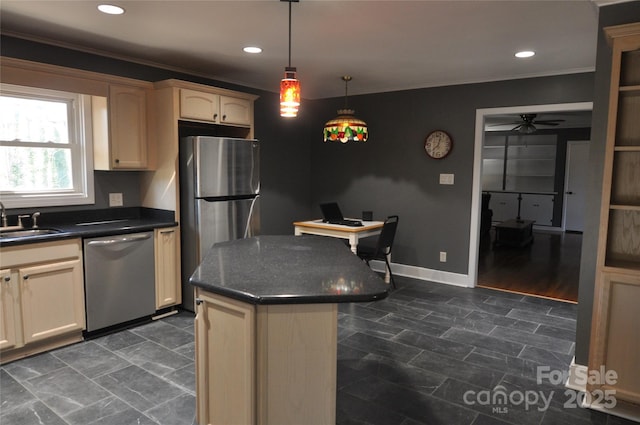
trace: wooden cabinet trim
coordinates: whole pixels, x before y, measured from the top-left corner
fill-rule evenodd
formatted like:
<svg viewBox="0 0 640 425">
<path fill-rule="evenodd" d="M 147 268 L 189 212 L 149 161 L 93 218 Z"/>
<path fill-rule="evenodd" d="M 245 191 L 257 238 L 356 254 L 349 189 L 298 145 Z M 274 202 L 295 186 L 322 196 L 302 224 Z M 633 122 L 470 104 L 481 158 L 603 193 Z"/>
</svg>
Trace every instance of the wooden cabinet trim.
<svg viewBox="0 0 640 425">
<path fill-rule="evenodd" d="M 196 83 L 175 79 L 168 79 L 152 83 L 156 89 L 168 88 L 166 87 L 182 88 L 190 90 L 208 93 L 215 94 L 254 101 L 259 98 L 259 96 L 243 92 L 236 91 L 212 86 Z"/>
</svg>

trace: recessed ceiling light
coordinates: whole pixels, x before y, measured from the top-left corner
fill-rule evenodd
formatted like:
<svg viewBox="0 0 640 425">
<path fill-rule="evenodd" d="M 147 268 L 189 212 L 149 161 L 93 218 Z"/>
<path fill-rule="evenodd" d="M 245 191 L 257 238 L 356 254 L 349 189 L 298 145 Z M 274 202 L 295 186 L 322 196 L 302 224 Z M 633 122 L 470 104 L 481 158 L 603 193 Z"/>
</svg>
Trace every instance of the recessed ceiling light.
<svg viewBox="0 0 640 425">
<path fill-rule="evenodd" d="M 527 58 L 531 57 L 535 55 L 535 52 L 533 51 L 521 51 L 516 53 L 515 52 L 515 56 L 519 58 Z"/>
<path fill-rule="evenodd" d="M 104 13 L 113 15 L 117 15 L 122 14 L 125 12 L 123 8 L 115 5 L 107 4 L 101 4 L 99 5 L 98 6 L 98 10 Z"/>
<path fill-rule="evenodd" d="M 257 54 L 262 52 L 262 49 L 259 47 L 252 46 L 248 46 L 243 48 L 243 51 L 247 53 Z"/>
</svg>

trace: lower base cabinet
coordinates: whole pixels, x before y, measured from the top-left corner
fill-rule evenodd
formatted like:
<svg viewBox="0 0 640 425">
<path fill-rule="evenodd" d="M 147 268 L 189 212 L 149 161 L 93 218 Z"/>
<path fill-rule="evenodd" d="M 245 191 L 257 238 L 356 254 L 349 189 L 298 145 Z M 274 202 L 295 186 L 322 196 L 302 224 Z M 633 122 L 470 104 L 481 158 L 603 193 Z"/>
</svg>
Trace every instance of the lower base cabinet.
<svg viewBox="0 0 640 425">
<path fill-rule="evenodd" d="M 596 303 L 594 313 L 594 323 L 592 327 L 591 350 L 589 361 L 589 371 L 596 371 L 604 370 L 615 374 L 615 379 L 610 379 L 608 375 L 602 376 L 590 385 L 589 391 L 612 396 L 618 404 L 631 403 L 635 406 L 636 416 L 640 410 L 640 370 L 638 364 L 640 349 L 640 333 L 636 327 L 640 319 L 638 308 L 640 304 L 640 273 L 630 273 L 602 272 L 597 283 Z M 611 401 L 609 397 L 604 400 L 606 407 L 611 407 Z"/>
<path fill-rule="evenodd" d="M 232 424 L 304 424 L 309 425 L 335 423 L 336 416 L 337 342 L 337 304 L 252 305 L 196 288 L 196 379 L 197 423 L 201 425 Z"/>
<path fill-rule="evenodd" d="M 0 350 L 3 350 L 15 347 L 17 343 L 16 317 L 16 310 L 19 301 L 17 281 L 12 281 L 11 269 L 2 269 L 0 272 L 0 306 L 2 310 L 0 312 Z"/>
<path fill-rule="evenodd" d="M 74 342 L 82 340 L 82 332 L 85 328 L 85 316 L 82 257 L 82 247 L 80 239 L 67 240 L 23 245 L 3 248 L 0 252 L 1 258 L 0 275 L 2 279 L 0 326 L 0 361 L 3 363 Z"/>
</svg>

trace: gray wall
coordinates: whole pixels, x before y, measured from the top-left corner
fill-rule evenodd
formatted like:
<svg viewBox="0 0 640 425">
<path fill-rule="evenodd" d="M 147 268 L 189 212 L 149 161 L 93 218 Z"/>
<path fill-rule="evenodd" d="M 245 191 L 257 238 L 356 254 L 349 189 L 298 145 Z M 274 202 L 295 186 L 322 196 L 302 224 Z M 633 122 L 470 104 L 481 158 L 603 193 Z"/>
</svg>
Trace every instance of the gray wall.
<svg viewBox="0 0 640 425">
<path fill-rule="evenodd" d="M 309 207 L 311 202 L 310 191 L 310 144 L 306 135 L 309 133 L 309 109 L 304 104 L 297 118 L 280 118 L 279 113 L 279 93 L 263 93 L 255 105 L 255 135 L 261 142 L 261 233 L 266 234 L 293 234 L 292 221 L 309 218 L 311 213 Z"/>
<path fill-rule="evenodd" d="M 576 364 L 587 365 L 588 359 L 596 269 L 597 245 L 598 237 L 597 230 L 599 226 L 604 159 L 611 69 L 611 50 L 604 36 L 603 31 L 599 31 L 596 64 L 596 70 L 594 91 L 590 156 L 587 204 L 585 219 L 585 229 L 582 248 L 578 306 L 578 318 L 576 338 L 575 360 Z M 599 8 L 599 28 L 627 23 L 638 22 L 640 15 L 640 2 L 634 1 Z"/>
<path fill-rule="evenodd" d="M 470 227 L 476 110 L 482 108 L 592 101 L 593 73 L 443 87 L 349 97 L 349 106 L 356 110 L 356 116 L 367 121 L 371 136 L 365 144 L 322 143 L 321 132 L 324 122 L 336 115 L 336 109 L 342 106 L 343 98 L 318 101 L 314 103 L 313 126 L 315 131 L 308 136 L 311 147 L 311 209 L 314 217 L 319 215 L 318 203 L 329 200 L 339 201 L 345 215 L 360 216 L 362 210 L 374 210 L 374 218 L 381 219 L 391 214 L 398 214 L 400 219 L 393 257 L 393 262 L 456 273 L 467 274 L 469 262 Z M 452 152 L 445 159 L 435 160 L 427 157 L 423 148 L 424 137 L 434 129 L 446 130 L 455 141 Z M 439 173 L 453 173 L 456 177 L 454 186 L 439 185 Z M 439 263 L 439 251 L 448 251 L 447 263 Z"/>
</svg>

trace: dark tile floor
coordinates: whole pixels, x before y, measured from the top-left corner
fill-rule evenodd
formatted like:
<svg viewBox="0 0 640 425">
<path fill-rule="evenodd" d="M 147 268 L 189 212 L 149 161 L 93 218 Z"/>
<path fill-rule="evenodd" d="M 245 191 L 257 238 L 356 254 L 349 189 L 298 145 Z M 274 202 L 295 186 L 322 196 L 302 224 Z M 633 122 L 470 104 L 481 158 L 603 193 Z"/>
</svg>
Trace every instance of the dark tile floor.
<svg viewBox="0 0 640 425">
<path fill-rule="evenodd" d="M 467 289 L 397 277 L 398 288 L 386 300 L 365 304 L 340 305 L 339 321 L 337 423 L 341 425 L 364 424 L 397 425 L 446 424 L 495 425 L 499 424 L 536 425 L 594 424 L 603 425 L 631 424 L 622 419 L 573 406 L 574 393 L 546 380 L 537 384 L 537 368 L 545 365 L 549 371 L 566 371 L 573 355 L 576 305 L 479 288 Z M 8 364 L 0 367 L 0 425 L 34 424 L 101 424 L 105 425 L 150 424 L 174 425 L 195 423 L 193 317 L 187 312 L 162 320 Z"/>
</svg>

